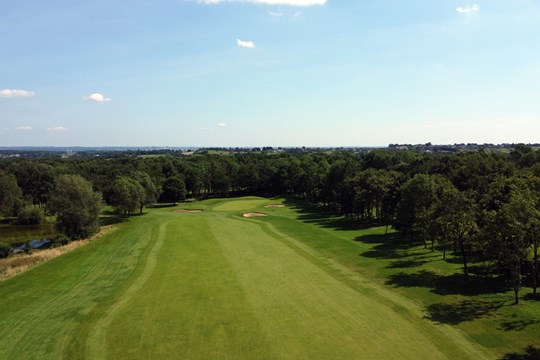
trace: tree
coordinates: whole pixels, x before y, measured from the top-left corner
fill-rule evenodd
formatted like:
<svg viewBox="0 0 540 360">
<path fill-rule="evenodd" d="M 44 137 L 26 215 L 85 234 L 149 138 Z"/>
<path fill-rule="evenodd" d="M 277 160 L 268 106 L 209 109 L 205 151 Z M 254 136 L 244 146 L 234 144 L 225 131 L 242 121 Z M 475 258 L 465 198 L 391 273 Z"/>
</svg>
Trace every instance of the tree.
<svg viewBox="0 0 540 360">
<path fill-rule="evenodd" d="M 144 189 L 141 184 L 131 177 L 119 176 L 115 180 L 112 186 L 110 194 L 110 203 L 124 216 L 126 216 L 140 208 L 142 213 L 142 208 L 145 201 L 146 194 Z"/>
<path fill-rule="evenodd" d="M 397 207 L 396 222 L 396 226 L 399 230 L 420 235 L 424 242 L 424 247 L 427 248 L 427 240 L 433 228 L 433 208 L 438 206 L 442 198 L 444 193 L 450 191 L 453 187 L 449 180 L 439 175 L 433 175 L 417 174 L 411 179 L 404 183 L 401 189 L 401 199 Z M 434 250 L 433 237 L 432 239 L 432 250 Z"/>
<path fill-rule="evenodd" d="M 27 206 L 20 211 L 18 215 L 17 223 L 21 225 L 36 225 L 42 223 L 44 219 L 44 214 L 42 209 L 31 205 Z"/>
<path fill-rule="evenodd" d="M 59 230 L 73 240 L 87 237 L 97 232 L 99 228 L 98 216 L 101 208 L 101 194 L 93 191 L 91 184 L 81 176 L 77 175 L 63 175 L 58 177 L 57 182 L 49 203 L 50 209 L 57 214 L 57 220 L 56 225 Z"/>
<path fill-rule="evenodd" d="M 17 184 L 16 177 L 1 170 L 0 171 L 0 213 L 6 216 L 10 216 L 14 215 L 17 211 L 17 207 L 21 201 L 22 194 L 21 190 Z"/>
<path fill-rule="evenodd" d="M 514 190 L 511 195 L 510 201 L 502 205 L 498 211 L 492 211 L 487 214 L 487 224 L 486 229 L 487 235 L 491 238 L 494 252 L 497 262 L 507 270 L 511 277 L 512 287 L 514 291 L 514 303 L 519 305 L 519 293 L 521 286 L 522 275 L 521 271 L 522 265 L 527 257 L 530 235 L 532 232 L 530 219 L 538 219 L 538 213 L 530 196 L 527 191 Z"/>
<path fill-rule="evenodd" d="M 179 201 L 184 200 L 186 195 L 186 189 L 185 184 L 183 179 L 180 175 L 176 175 L 166 179 L 163 185 L 163 191 L 160 198 L 161 201 L 175 203 Z"/>
<path fill-rule="evenodd" d="M 158 195 L 158 190 L 155 184 L 147 173 L 140 171 L 136 171 L 131 177 L 136 180 L 142 187 L 144 192 L 144 196 L 141 199 L 139 206 L 140 215 L 141 214 L 144 206 L 148 206 L 153 204 L 157 201 Z"/>
<path fill-rule="evenodd" d="M 39 205 L 46 204 L 51 193 L 54 188 L 55 180 L 55 170 L 53 166 L 25 159 L 25 160 L 13 163 L 10 167 L 10 171 L 16 176 L 18 184 L 21 188 L 24 197 L 30 200 L 35 205 Z"/>
<path fill-rule="evenodd" d="M 531 219 L 530 220 L 530 241 L 533 249 L 532 260 L 532 269 L 533 295 L 536 299 L 537 294 L 537 290 L 539 281 L 539 255 L 538 253 L 540 245 L 540 211 L 535 212 L 536 217 Z"/>
<path fill-rule="evenodd" d="M 434 234 L 440 241 L 443 247 L 443 260 L 446 256 L 446 249 L 449 242 L 453 241 L 458 244 L 463 263 L 464 275 L 468 276 L 468 271 L 466 243 L 471 240 L 478 229 L 476 222 L 476 213 L 471 199 L 463 193 L 452 186 L 443 193 L 441 199 L 433 209 L 433 224 L 435 229 Z"/>
</svg>

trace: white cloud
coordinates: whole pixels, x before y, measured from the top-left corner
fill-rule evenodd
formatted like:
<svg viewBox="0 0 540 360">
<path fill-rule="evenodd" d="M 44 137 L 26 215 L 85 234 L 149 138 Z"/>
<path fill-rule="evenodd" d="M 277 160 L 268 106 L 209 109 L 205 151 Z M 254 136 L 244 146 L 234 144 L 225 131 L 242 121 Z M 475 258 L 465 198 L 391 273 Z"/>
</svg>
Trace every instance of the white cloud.
<svg viewBox="0 0 540 360">
<path fill-rule="evenodd" d="M 32 131 L 32 127 L 30 126 L 19 126 L 15 128 L 15 130 L 22 131 Z"/>
<path fill-rule="evenodd" d="M 101 103 L 108 102 L 112 101 L 111 100 L 110 98 L 106 97 L 102 94 L 98 93 L 93 93 L 86 97 L 87 100 L 89 100 Z"/>
<path fill-rule="evenodd" d="M 250 41 L 245 41 L 238 39 L 237 40 L 237 45 L 241 47 L 248 48 L 254 48 L 255 46 L 254 42 Z"/>
<path fill-rule="evenodd" d="M 54 127 L 47 128 L 47 131 L 56 132 L 66 132 L 69 130 L 63 126 L 56 126 Z"/>
<path fill-rule="evenodd" d="M 223 122 L 217 124 L 219 125 L 217 126 L 222 127 L 227 127 L 227 124 L 225 123 L 221 123 Z"/>
<path fill-rule="evenodd" d="M 2 89 L 4 90 L 0 90 L 0 97 L 3 98 L 8 98 L 27 97 L 31 97 L 36 95 L 35 92 L 19 89 Z"/>
<path fill-rule="evenodd" d="M 225 2 L 246 2 L 260 4 L 275 5 L 298 6 L 303 6 L 324 5 L 328 0 L 198 0 L 199 3 L 210 4 L 217 4 Z"/>
<path fill-rule="evenodd" d="M 479 12 L 480 11 L 480 7 L 478 4 L 475 4 L 471 5 L 467 5 L 463 7 L 460 7 L 456 8 L 456 12 L 463 14 L 471 15 Z"/>
</svg>

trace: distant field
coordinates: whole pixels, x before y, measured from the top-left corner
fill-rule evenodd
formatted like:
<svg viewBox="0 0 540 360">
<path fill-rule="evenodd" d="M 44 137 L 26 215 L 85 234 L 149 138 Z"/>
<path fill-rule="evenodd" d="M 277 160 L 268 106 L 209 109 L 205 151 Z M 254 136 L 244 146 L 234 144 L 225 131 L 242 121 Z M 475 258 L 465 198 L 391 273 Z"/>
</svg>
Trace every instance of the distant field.
<svg viewBox="0 0 540 360">
<path fill-rule="evenodd" d="M 508 319 L 539 319 L 538 303 L 526 303 L 518 309 L 510 307 L 453 324 L 442 317 L 434 317 L 430 305 L 446 302 L 450 306 L 468 298 L 457 292 L 446 297 L 431 291 L 431 286 L 408 278 L 421 271 L 453 274 L 460 266 L 440 261 L 420 248 L 406 249 L 401 245 L 385 245 L 386 240 L 396 240 L 395 234 L 384 236 L 384 228 L 358 229 L 339 219 L 288 204 L 287 208 L 264 208 L 281 200 L 250 197 L 189 203 L 189 207 L 204 209 L 201 213 L 178 213 L 172 208 L 154 209 L 145 215 L 132 218 L 113 233 L 30 271 L 0 284 L 0 359 L 166 359 L 495 359 L 506 353 L 521 351 L 526 345 L 537 345 L 540 325 L 531 321 L 517 331 L 499 328 Z M 489 303 L 504 301 L 506 293 L 486 295 L 473 301 Z M 241 214 L 250 211 L 265 212 L 269 217 L 246 219 Z"/>
</svg>

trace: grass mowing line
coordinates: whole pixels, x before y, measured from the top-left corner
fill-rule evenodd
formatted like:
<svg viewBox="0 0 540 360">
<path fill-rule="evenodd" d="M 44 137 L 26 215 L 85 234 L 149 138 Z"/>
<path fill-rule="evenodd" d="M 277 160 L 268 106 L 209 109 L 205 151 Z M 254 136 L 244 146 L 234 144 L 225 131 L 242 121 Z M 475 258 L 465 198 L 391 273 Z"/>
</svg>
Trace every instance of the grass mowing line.
<svg viewBox="0 0 540 360">
<path fill-rule="evenodd" d="M 328 311 L 333 311 L 335 315 L 334 319 L 327 317 L 328 323 L 345 315 L 347 325 L 357 330 L 370 328 L 364 324 L 347 322 L 351 317 L 355 316 L 359 319 L 371 317 L 355 308 L 354 301 L 361 302 L 365 311 L 377 313 L 381 318 L 381 323 L 388 322 L 404 326 L 403 319 L 407 323 L 412 320 L 415 326 L 410 331 L 419 333 L 408 337 L 404 334 L 397 334 L 396 341 L 405 338 L 421 340 L 416 347 L 428 347 L 426 344 L 432 342 L 437 344 L 448 356 L 464 358 L 485 359 L 493 358 L 493 355 L 488 353 L 465 335 L 448 327 L 438 327 L 422 318 L 422 313 L 416 305 L 389 290 L 367 280 L 331 259 L 322 255 L 315 250 L 282 232 L 277 230 L 266 221 L 262 222 L 251 220 L 239 220 L 256 224 L 264 230 L 266 226 L 270 228 L 265 231 L 271 239 L 279 241 L 325 272 L 325 275 L 330 275 L 342 285 L 345 279 L 351 279 L 360 283 L 366 289 L 362 291 L 355 290 L 354 295 L 316 273 L 312 269 L 310 274 L 301 280 L 306 283 L 318 277 L 325 286 L 321 288 L 314 287 L 308 288 L 320 302 L 325 303 Z M 415 354 L 410 345 L 406 345 L 406 353 L 399 353 L 400 349 L 393 349 L 395 355 L 413 358 L 426 355 L 419 352 Z M 258 296 L 261 298 L 272 299 L 279 284 L 275 283 L 270 287 L 270 280 L 263 290 L 269 287 L 275 289 Z M 396 312 L 395 304 L 412 312 L 407 316 Z M 260 258 L 248 266 L 253 269 L 264 265 Z M 369 344 L 371 339 L 359 339 L 365 343 L 367 347 L 377 348 L 379 344 Z M 446 357 L 441 353 L 433 353 L 430 357 Z M 351 309 L 343 310 L 347 303 L 346 298 L 352 299 L 348 304 Z M 265 322 L 270 315 L 271 309 L 261 321 Z M 384 336 L 380 340 L 381 344 L 389 341 Z M 450 346 L 441 346 L 444 342 L 450 340 Z M 297 259 L 296 264 L 298 268 L 304 268 Z M 294 276 L 284 280 L 294 282 Z M 305 317 L 313 316 L 309 312 L 305 312 Z M 366 355 L 371 356 L 375 354 L 368 351 Z M 241 257 L 246 259 L 246 254 L 242 253 Z M 287 271 L 283 274 L 295 274 Z M 307 306 L 310 300 L 305 299 Z M 283 253 L 283 258 L 288 257 Z M 374 333 L 371 337 L 377 337 Z M 387 347 L 392 348 L 392 344 Z"/>
<path fill-rule="evenodd" d="M 106 313 L 96 324 L 91 330 L 87 339 L 86 348 L 86 357 L 90 359 L 105 359 L 107 352 L 105 344 L 106 334 L 107 328 L 120 308 L 126 304 L 142 287 L 146 282 L 156 267 L 157 261 L 157 255 L 163 244 L 165 239 L 167 221 L 159 226 L 159 231 L 158 238 L 148 256 L 144 270 L 120 298 L 109 309 Z"/>
<path fill-rule="evenodd" d="M 214 212 L 203 215 L 186 216 L 168 225 L 166 240 L 158 255 L 159 262 L 151 276 L 141 291 L 118 312 L 107 331 L 108 357 L 112 359 L 233 359 L 238 360 L 275 359 L 246 298 L 232 266 L 223 253 L 219 244 L 214 238 L 211 228 L 220 225 L 213 220 L 224 215 Z"/>
<path fill-rule="evenodd" d="M 262 226 L 267 228 L 269 232 L 273 232 L 279 235 L 277 239 L 290 242 L 290 245 L 297 248 L 322 262 L 331 269 L 336 271 L 340 275 L 348 282 L 351 281 L 361 288 L 367 288 L 371 297 L 379 297 L 379 301 L 385 302 L 389 301 L 408 311 L 415 316 L 417 320 L 431 325 L 431 330 L 440 333 L 441 337 L 450 338 L 473 358 L 482 358 L 489 359 L 495 357 L 488 350 L 480 345 L 470 336 L 456 327 L 444 324 L 436 324 L 429 321 L 425 320 L 426 314 L 415 302 L 397 293 L 385 286 L 380 285 L 375 282 L 363 278 L 359 273 L 352 270 L 333 259 L 320 253 L 316 250 L 302 242 L 278 230 L 274 225 L 267 222 L 260 222 Z M 335 236 L 331 232 L 327 231 L 328 235 Z M 250 221 L 259 222 L 256 219 Z"/>
<path fill-rule="evenodd" d="M 87 284 L 94 284 L 98 282 L 107 267 L 116 257 L 117 253 L 121 252 L 128 244 L 124 243 L 114 252 L 110 252 L 106 251 L 100 252 L 100 256 L 95 257 L 85 271 L 75 278 L 67 279 L 70 283 L 66 286 L 62 287 L 60 292 L 30 308 L 30 312 L 26 307 L 23 317 L 19 315 L 18 319 L 10 323 L 9 327 L 4 328 L 5 331 L 0 332 L 0 338 L 5 339 L 9 339 L 9 350 L 5 353 L 0 346 L 0 354 L 4 354 L 7 358 L 24 353 L 25 349 L 35 346 L 36 342 L 43 341 L 35 331 L 41 327 L 46 327 L 50 330 L 53 330 L 43 323 L 50 322 L 57 315 L 65 313 L 69 306 L 74 304 L 79 308 L 93 300 L 80 294 L 85 293 Z M 41 264 L 29 273 L 30 276 L 34 275 L 44 280 L 42 275 L 35 272 L 41 269 L 49 264 Z M 54 351 L 62 351 L 62 346 L 55 344 Z M 52 325 L 60 329 L 66 329 L 56 322 Z M 10 285 L 14 279 L 9 279 L 4 282 Z M 43 284 L 47 291 L 49 289 L 49 284 Z M 70 277 L 76 273 L 72 272 L 65 277 Z M 59 335 L 55 341 L 62 342 Z M 55 262 L 61 259 L 53 259 L 51 263 Z M 35 294 L 40 292 L 36 289 L 34 289 Z M 114 248 L 113 243 L 109 247 Z M 13 312 L 11 315 L 16 316 Z"/>
</svg>

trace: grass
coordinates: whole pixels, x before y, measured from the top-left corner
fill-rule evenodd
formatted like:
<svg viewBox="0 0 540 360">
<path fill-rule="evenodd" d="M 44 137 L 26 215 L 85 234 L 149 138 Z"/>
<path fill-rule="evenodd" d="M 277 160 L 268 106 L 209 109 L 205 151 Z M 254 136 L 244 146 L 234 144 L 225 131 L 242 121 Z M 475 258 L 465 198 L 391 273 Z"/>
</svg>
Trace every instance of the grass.
<svg viewBox="0 0 540 360">
<path fill-rule="evenodd" d="M 458 281 L 451 277 L 459 271 L 459 264 L 439 261 L 437 256 L 403 243 L 395 233 L 384 236 L 384 228 L 368 228 L 292 203 L 286 208 L 263 208 L 282 200 L 250 197 L 238 199 L 214 199 L 189 205 L 206 210 L 201 213 L 173 213 L 174 208 L 155 209 L 116 225 L 116 231 L 0 284 L 0 359 L 36 358 L 103 359 L 173 358 L 184 359 L 350 359 L 354 358 L 407 359 L 489 359 L 504 356 L 524 356 L 537 350 L 539 334 L 539 302 L 526 301 L 519 307 L 506 306 L 504 298 L 512 299 L 506 292 L 496 293 L 463 294 L 465 286 L 443 287 L 444 279 Z M 255 210 L 267 213 L 269 217 L 245 219 L 241 213 Z"/>
</svg>

